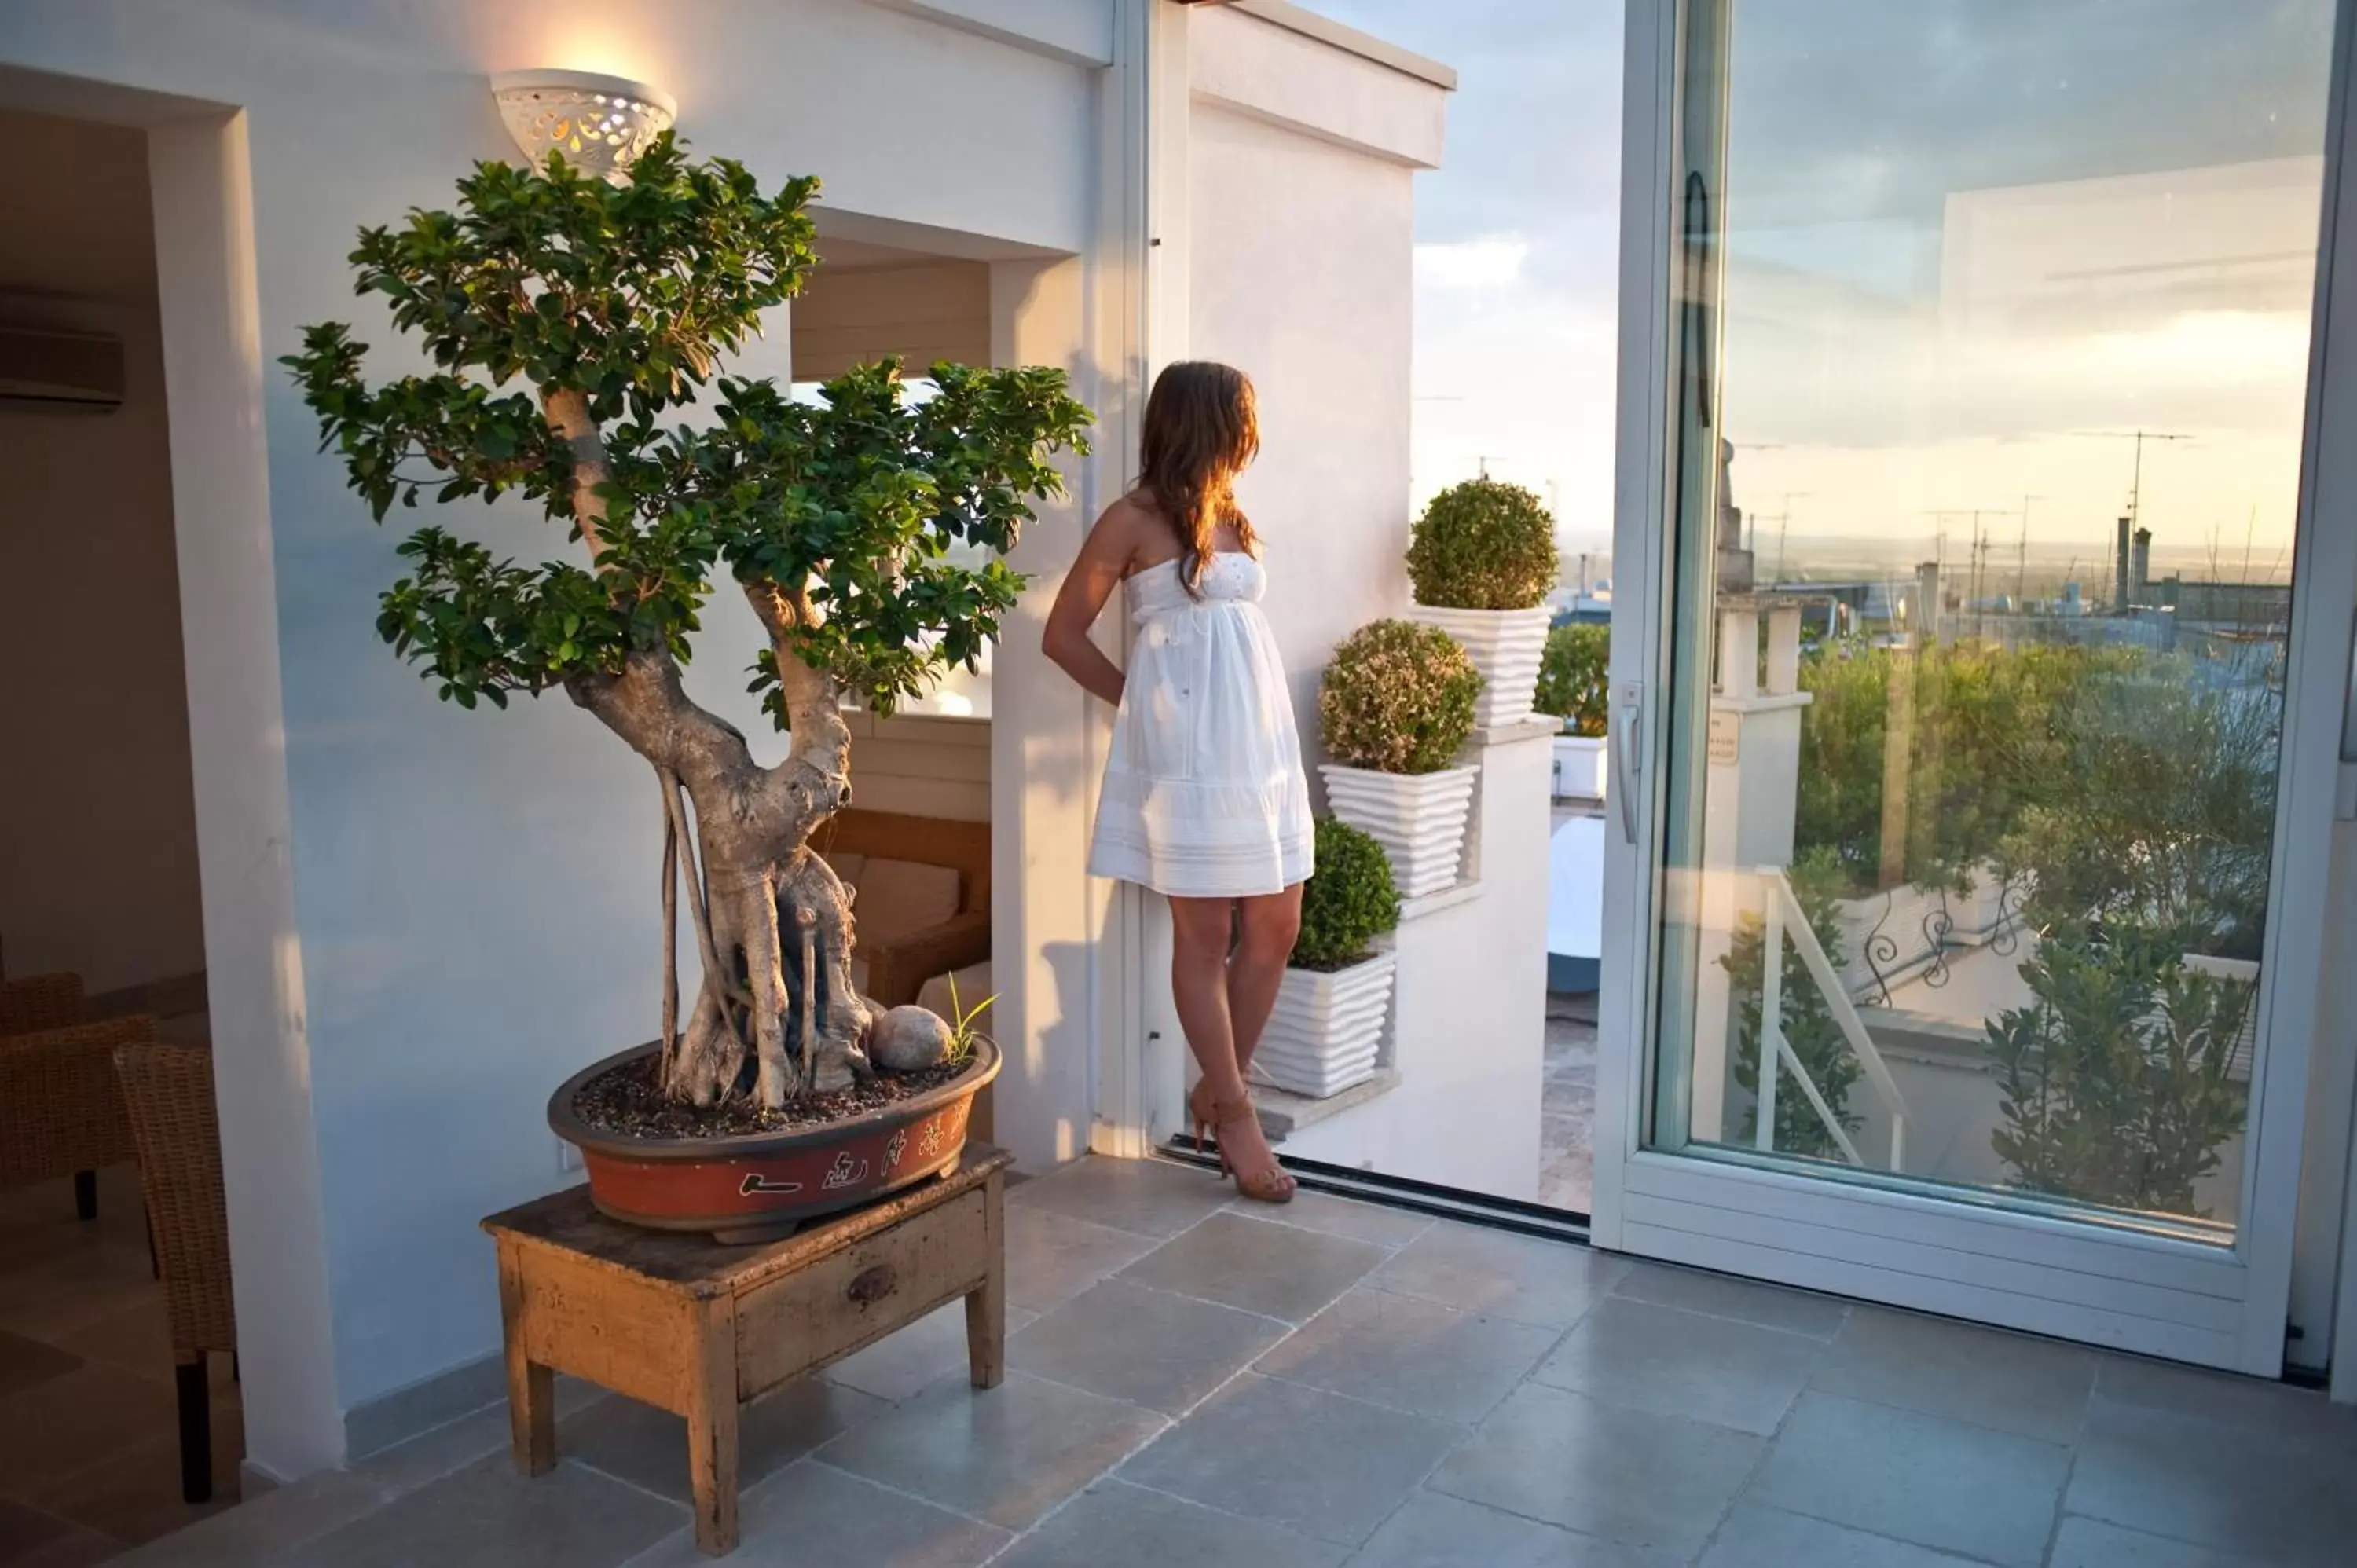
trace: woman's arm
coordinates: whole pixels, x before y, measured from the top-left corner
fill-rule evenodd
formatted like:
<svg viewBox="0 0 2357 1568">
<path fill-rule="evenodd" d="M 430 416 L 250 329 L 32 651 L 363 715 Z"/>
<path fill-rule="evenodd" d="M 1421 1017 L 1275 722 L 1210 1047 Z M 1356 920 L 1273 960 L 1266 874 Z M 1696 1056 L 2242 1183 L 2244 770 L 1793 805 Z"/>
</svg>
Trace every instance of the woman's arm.
<svg viewBox="0 0 2357 1568">
<path fill-rule="evenodd" d="M 1124 673 L 1091 639 L 1088 632 L 1125 574 L 1135 548 L 1135 523 L 1134 504 L 1125 499 L 1111 505 L 1092 528 L 1048 616 L 1042 640 L 1043 652 L 1085 690 L 1111 704 L 1120 703 L 1125 685 Z"/>
</svg>

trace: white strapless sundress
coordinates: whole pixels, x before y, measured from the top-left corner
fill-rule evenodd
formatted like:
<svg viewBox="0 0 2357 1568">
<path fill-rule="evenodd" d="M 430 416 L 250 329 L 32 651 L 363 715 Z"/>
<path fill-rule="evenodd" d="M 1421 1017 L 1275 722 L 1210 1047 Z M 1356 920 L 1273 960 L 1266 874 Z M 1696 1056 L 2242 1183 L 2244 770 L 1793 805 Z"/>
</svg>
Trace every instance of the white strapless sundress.
<svg viewBox="0 0 2357 1568">
<path fill-rule="evenodd" d="M 1189 595 L 1175 560 L 1134 574 L 1124 585 L 1125 600 L 1136 630 L 1098 805 L 1089 865 L 1092 875 L 1132 882 L 1171 897 L 1228 898 L 1274 894 L 1307 879 L 1313 869 L 1314 825 L 1291 698 L 1274 634 L 1259 606 L 1266 584 L 1261 563 L 1243 553 L 1222 552 L 1206 564 L 1199 599 Z"/>
</svg>

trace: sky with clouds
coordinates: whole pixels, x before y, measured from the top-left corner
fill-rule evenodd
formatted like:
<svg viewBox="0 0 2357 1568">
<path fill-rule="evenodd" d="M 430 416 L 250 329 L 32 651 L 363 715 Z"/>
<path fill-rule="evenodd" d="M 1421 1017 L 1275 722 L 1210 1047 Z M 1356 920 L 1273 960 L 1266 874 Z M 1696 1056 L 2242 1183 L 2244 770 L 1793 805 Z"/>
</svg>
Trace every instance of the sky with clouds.
<svg viewBox="0 0 2357 1568">
<path fill-rule="evenodd" d="M 1960 551 L 1972 508 L 2013 510 L 2035 494 L 2035 537 L 2054 546 L 2103 540 L 2126 496 L 2132 445 L 2087 434 L 2144 427 L 2193 437 L 2146 448 L 2144 512 L 2164 553 L 2217 539 L 2239 553 L 2248 534 L 2265 565 L 2287 540 L 2295 498 L 2331 15 L 2323 0 L 1736 0 L 1730 93 L 1725 422 L 1738 446 L 1737 500 L 1756 513 L 1790 512 L 1792 535 L 1879 538 L 1907 551 L 1948 526 Z M 1616 0 L 1312 0 L 1315 9 L 1456 67 L 1446 166 L 1419 177 L 1415 473 L 1419 497 L 1482 467 L 1553 497 L 1567 542 L 1602 542 L 1610 527 L 1622 5 Z"/>
</svg>

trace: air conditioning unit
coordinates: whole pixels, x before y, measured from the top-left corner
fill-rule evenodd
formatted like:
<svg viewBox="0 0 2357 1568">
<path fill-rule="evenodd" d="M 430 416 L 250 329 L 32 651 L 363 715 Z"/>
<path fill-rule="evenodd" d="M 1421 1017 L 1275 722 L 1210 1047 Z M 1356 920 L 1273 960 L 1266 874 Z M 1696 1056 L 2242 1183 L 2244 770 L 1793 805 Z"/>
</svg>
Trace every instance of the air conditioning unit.
<svg viewBox="0 0 2357 1568">
<path fill-rule="evenodd" d="M 124 362 L 122 341 L 114 337 L 38 328 L 0 326 L 0 412 L 105 413 L 119 408 L 124 399 Z"/>
</svg>

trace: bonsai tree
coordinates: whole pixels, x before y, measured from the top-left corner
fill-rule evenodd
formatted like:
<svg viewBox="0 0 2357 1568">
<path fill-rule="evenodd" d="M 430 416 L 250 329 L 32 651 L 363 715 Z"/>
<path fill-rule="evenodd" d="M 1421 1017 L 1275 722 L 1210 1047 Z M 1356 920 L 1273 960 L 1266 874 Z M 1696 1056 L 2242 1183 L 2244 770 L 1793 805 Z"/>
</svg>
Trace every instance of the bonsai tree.
<svg viewBox="0 0 2357 1568">
<path fill-rule="evenodd" d="M 367 348 L 340 323 L 312 327 L 286 364 L 377 521 L 397 504 L 519 495 L 564 527 L 576 556 L 526 567 L 435 525 L 419 528 L 399 547 L 409 572 L 382 595 L 378 633 L 463 708 L 559 690 L 639 753 L 655 774 L 663 824 L 665 968 L 660 1084 L 669 1097 L 700 1108 L 744 1096 L 770 1110 L 863 1077 L 868 1011 L 851 983 L 852 916 L 845 888 L 808 843 L 813 830 L 851 800 L 845 701 L 887 712 L 956 663 L 973 666 L 1023 585 L 996 557 L 1061 484 L 1050 456 L 1083 446 L 1088 416 L 1056 370 L 932 367 L 938 395 L 917 406 L 903 396 L 897 360 L 860 367 L 826 384 L 822 407 L 795 403 L 771 381 L 717 376 L 720 361 L 801 285 L 813 265 L 812 177 L 766 194 L 740 163 L 688 160 L 666 134 L 612 185 L 551 158 L 544 170 L 485 162 L 458 183 L 456 210 L 413 211 L 400 227 L 365 229 L 352 255 L 358 294 L 381 295 L 434 368 L 372 382 L 362 372 Z M 746 596 L 763 631 L 751 685 L 792 739 L 784 762 L 760 767 L 739 729 L 687 698 L 681 679 L 705 602 L 723 582 Z M 703 970 L 682 1026 L 672 927 L 683 878 Z M 664 423 L 710 385 L 717 394 L 701 423 Z M 989 552 L 978 566 L 950 558 L 959 544 Z"/>
<path fill-rule="evenodd" d="M 1401 908 L 1389 861 L 1379 843 L 1363 831 L 1333 818 L 1321 818 L 1315 826 L 1316 869 L 1303 888 L 1300 928 L 1289 962 L 1293 968 L 1330 972 L 1346 968 L 1370 958 L 1372 940 L 1396 928 Z"/>
<path fill-rule="evenodd" d="M 1432 773 L 1451 766 L 1473 731 L 1476 702 L 1484 682 L 1464 649 L 1444 631 L 1400 620 L 1381 620 L 1362 628 L 1339 644 L 1322 677 L 1319 702 L 1323 745 L 1335 759 L 1349 766 L 1399 774 Z"/>
<path fill-rule="evenodd" d="M 1549 630 L 1541 663 L 1534 709 L 1561 718 L 1571 734 L 1585 738 L 1601 738 L 1608 731 L 1609 629 L 1602 625 L 1567 624 Z"/>
<path fill-rule="evenodd" d="M 1529 609 L 1541 604 L 1558 578 L 1560 566 L 1553 519 L 1537 496 L 1524 488 L 1484 478 L 1461 482 L 1435 495 L 1414 527 L 1406 563 L 1416 603 L 1429 607 L 1496 611 Z"/>
</svg>

